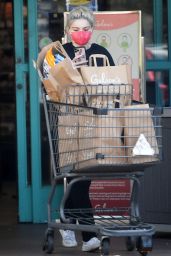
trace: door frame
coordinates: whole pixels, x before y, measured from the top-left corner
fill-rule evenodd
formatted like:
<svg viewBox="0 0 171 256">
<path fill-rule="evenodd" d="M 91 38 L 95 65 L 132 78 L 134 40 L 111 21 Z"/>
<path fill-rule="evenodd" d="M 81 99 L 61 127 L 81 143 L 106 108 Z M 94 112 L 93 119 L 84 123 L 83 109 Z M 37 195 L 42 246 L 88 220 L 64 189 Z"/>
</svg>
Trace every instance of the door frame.
<svg viewBox="0 0 171 256">
<path fill-rule="evenodd" d="M 28 71 L 28 64 L 25 63 L 24 44 L 24 36 L 23 13 L 23 0 L 17 0 L 13 2 L 14 16 L 14 30 L 15 52 L 15 62 L 16 94 L 16 114 L 17 136 L 17 146 L 18 180 L 18 185 L 19 205 L 18 203 L 19 211 L 19 220 L 23 222 L 32 220 L 31 193 L 32 195 L 31 186 L 28 184 L 27 179 L 28 166 L 27 163 L 28 159 L 27 158 L 27 146 L 26 123 L 26 109 L 25 105 L 26 101 L 26 86 L 25 75 Z"/>
</svg>

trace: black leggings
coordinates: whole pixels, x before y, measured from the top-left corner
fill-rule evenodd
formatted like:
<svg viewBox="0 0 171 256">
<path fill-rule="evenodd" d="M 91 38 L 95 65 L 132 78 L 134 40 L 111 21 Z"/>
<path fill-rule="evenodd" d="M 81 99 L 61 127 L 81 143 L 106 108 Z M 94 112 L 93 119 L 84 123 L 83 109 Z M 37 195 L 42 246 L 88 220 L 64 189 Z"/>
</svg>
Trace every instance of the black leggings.
<svg viewBox="0 0 171 256">
<path fill-rule="evenodd" d="M 83 209 L 83 211 L 78 213 L 77 215 L 77 219 L 80 225 L 81 224 L 89 224 L 87 225 L 95 224 L 93 216 L 93 212 L 90 210 L 86 212 L 85 209 L 92 209 L 91 200 L 90 202 L 89 193 L 89 189 L 91 182 L 92 181 L 79 181 L 73 184 L 69 195 L 66 201 L 64 208 L 64 210 L 67 209 Z M 92 238 L 92 237 L 96 237 L 96 233 L 83 231 L 82 234 L 83 241 L 86 242 Z M 66 217 L 71 218 L 72 218 L 72 212 L 70 215 L 68 211 L 68 214 L 65 214 Z M 76 223 L 76 220 L 75 220 L 71 223 Z M 88 223 L 86 223 L 86 219 L 88 219 Z"/>
</svg>

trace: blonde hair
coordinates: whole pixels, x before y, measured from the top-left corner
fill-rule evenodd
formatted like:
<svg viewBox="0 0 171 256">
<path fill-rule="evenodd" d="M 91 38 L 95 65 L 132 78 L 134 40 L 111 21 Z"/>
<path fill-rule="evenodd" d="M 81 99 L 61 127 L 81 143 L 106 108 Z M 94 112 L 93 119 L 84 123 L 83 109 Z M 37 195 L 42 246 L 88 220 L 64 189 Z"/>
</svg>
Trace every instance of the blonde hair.
<svg viewBox="0 0 171 256">
<path fill-rule="evenodd" d="M 80 6 L 75 8 L 70 11 L 68 17 L 67 16 L 66 31 L 70 28 L 70 27 L 73 21 L 80 19 L 85 19 L 89 22 L 91 27 L 93 27 L 95 22 L 95 19 L 92 11 L 86 7 L 82 6 Z"/>
</svg>

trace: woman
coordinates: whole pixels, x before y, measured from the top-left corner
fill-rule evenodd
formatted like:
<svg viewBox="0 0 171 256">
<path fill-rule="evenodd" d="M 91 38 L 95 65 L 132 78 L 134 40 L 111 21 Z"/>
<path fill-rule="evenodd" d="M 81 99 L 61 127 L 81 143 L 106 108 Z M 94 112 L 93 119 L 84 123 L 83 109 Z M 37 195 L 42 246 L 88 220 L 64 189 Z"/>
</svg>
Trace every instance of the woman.
<svg viewBox="0 0 171 256">
<path fill-rule="evenodd" d="M 65 50 L 73 62 L 76 66 L 85 63 L 89 66 L 89 57 L 93 54 L 101 54 L 106 56 L 109 60 L 110 65 L 114 65 L 114 62 L 109 52 L 103 47 L 99 45 L 94 43 L 90 44 L 90 39 L 93 31 L 94 23 L 94 18 L 93 14 L 90 10 L 85 7 L 80 6 L 74 9 L 70 12 L 68 16 L 66 28 L 66 32 L 71 41 L 71 42 L 64 44 L 63 46 Z M 91 182 L 89 181 L 80 181 L 75 184 L 72 188 L 69 197 L 68 197 L 65 205 L 65 209 L 88 209 L 92 208 L 89 196 L 89 189 Z M 96 233 L 92 232 L 82 232 L 83 243 L 82 247 L 82 251 L 91 251 L 99 248 L 100 244 L 100 240 L 96 237 Z M 63 240 L 62 242 L 65 247 L 73 247 L 77 245 L 74 232 L 69 230 L 60 230 Z M 45 58 L 44 65 L 44 73 L 45 77 L 48 77 L 49 70 L 52 66 L 50 64 L 50 53 L 52 54 L 52 58 L 56 64 L 55 55 L 51 48 L 47 53 L 49 58 Z M 93 215 L 89 212 L 90 225 L 94 223 Z M 77 54 L 79 48 L 83 49 L 81 57 L 79 59 Z M 97 64 L 99 67 L 103 65 L 102 59 L 98 59 Z M 84 220 L 79 220 L 82 217 L 80 213 L 79 219 L 78 217 L 79 224 L 84 224 Z"/>
</svg>

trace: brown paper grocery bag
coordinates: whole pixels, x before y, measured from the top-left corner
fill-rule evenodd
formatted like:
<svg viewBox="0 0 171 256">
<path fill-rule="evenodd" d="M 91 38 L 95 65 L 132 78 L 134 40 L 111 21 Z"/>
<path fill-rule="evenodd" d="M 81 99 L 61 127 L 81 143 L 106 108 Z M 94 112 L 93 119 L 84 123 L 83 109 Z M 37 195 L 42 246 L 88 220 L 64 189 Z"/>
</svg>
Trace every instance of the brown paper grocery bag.
<svg viewBox="0 0 171 256">
<path fill-rule="evenodd" d="M 80 71 L 84 80 L 85 84 L 109 84 L 125 84 L 129 83 L 130 84 L 132 83 L 131 74 L 131 66 L 129 65 L 120 65 L 116 66 L 102 66 L 98 67 L 94 66 L 90 67 L 86 66 L 80 67 Z"/>
<path fill-rule="evenodd" d="M 73 67 L 71 59 L 70 59 L 62 45 L 59 41 L 56 41 L 44 47 L 41 51 L 38 56 L 37 63 L 37 68 L 39 76 L 44 85 L 47 92 L 50 98 L 51 99 L 55 101 L 64 101 L 65 99 L 65 92 L 68 87 L 74 85 L 79 84 L 83 84 L 83 82 L 82 77 L 77 69 Z M 57 64 L 53 67 L 50 70 L 48 79 L 44 79 L 43 76 L 43 63 L 45 56 L 47 52 L 51 47 L 54 47 L 65 56 L 65 59 Z"/>
<path fill-rule="evenodd" d="M 96 146 L 97 140 L 96 131 L 97 115 L 93 115 L 92 110 L 88 111 L 83 110 L 79 115 L 67 115 L 58 117 L 58 125 L 59 147 L 59 163 L 60 167 L 68 166 L 69 165 L 73 165 L 75 170 L 79 171 L 82 168 L 93 166 L 97 164 L 96 157 L 96 150 L 97 144 Z"/>
<path fill-rule="evenodd" d="M 80 83 L 80 85 L 83 84 L 83 81 L 81 76 L 77 69 L 74 69 L 69 58 L 67 58 L 61 62 L 57 64 L 50 70 L 50 74 L 49 79 L 52 81 L 51 77 L 52 78 L 54 79 L 57 85 L 56 84 L 56 89 L 60 97 L 60 102 L 66 102 L 66 99 L 67 95 L 70 95 L 70 103 L 74 104 L 79 104 L 80 96 L 82 92 L 80 90 L 78 86 Z M 80 87 L 83 89 L 84 89 L 84 87 Z M 74 94 L 75 92 L 75 96 Z M 75 103 L 74 101 L 75 99 Z"/>
<path fill-rule="evenodd" d="M 58 82 L 52 77 L 50 75 L 49 79 L 44 79 L 43 74 L 43 62 L 45 58 L 47 52 L 50 48 L 54 46 L 56 42 L 54 42 L 47 45 L 48 46 L 43 47 L 38 56 L 36 64 L 36 68 L 38 72 L 39 77 L 41 81 L 44 85 L 46 91 L 50 99 L 55 101 L 59 101 L 60 99 L 60 95 Z"/>
<path fill-rule="evenodd" d="M 87 104 L 89 106 L 100 108 L 121 108 L 129 103 L 130 104 L 131 103 L 132 95 L 132 85 L 124 84 L 118 85 L 108 85 L 102 84 L 104 85 L 98 84 L 100 85 L 86 85 L 87 89 L 87 92 L 85 92 Z"/>
<path fill-rule="evenodd" d="M 81 76 L 77 69 L 73 67 L 71 60 L 69 57 L 66 57 L 64 60 L 57 64 L 50 70 L 50 74 L 53 76 L 60 85 L 61 86 L 66 86 L 78 84 L 83 84 L 83 81 Z"/>
<path fill-rule="evenodd" d="M 92 111 L 86 111 L 79 113 L 78 117 L 79 121 L 79 132 L 78 149 L 79 147 L 78 154 L 78 163 L 77 167 L 78 171 L 82 168 L 89 167 L 91 166 L 93 172 L 93 166 L 102 165 L 112 165 L 125 164 L 127 160 L 125 153 L 125 148 L 122 136 L 123 128 L 123 111 L 120 110 L 116 111 L 109 110 L 107 115 L 100 115 L 89 113 Z"/>
<path fill-rule="evenodd" d="M 58 118 L 58 125 L 57 123 L 58 129 L 57 127 L 59 140 L 58 146 L 59 150 L 59 167 L 62 167 L 70 165 L 74 165 L 77 163 L 78 159 L 78 116 L 76 115 L 59 115 Z"/>
<path fill-rule="evenodd" d="M 63 90 L 60 89 L 60 87 L 57 82 L 54 78 L 54 77 L 50 75 L 49 78 L 50 79 L 43 79 L 42 81 L 44 85 L 46 91 L 50 99 L 54 101 L 60 102 L 61 98 L 62 97 L 64 93 L 63 94 Z"/>
<path fill-rule="evenodd" d="M 108 93 L 108 97 L 103 97 L 103 105 L 105 101 L 109 100 L 111 101 L 115 99 L 112 96 L 116 95 L 115 96 L 119 94 L 120 107 L 131 104 L 132 96 L 132 83 L 131 66 L 129 65 L 120 65 L 118 66 L 107 66 L 97 67 L 95 66 L 91 67 L 87 67 L 85 66 L 80 68 L 80 70 L 83 80 L 85 84 L 98 85 L 103 85 L 103 89 L 105 90 L 105 84 L 107 89 L 111 83 L 110 90 Z M 98 97 L 98 94 L 92 98 L 94 100 L 95 97 Z M 111 94 L 111 99 L 109 99 L 109 94 L 110 96 Z M 96 92 L 92 93 L 96 95 Z M 117 86 L 112 86 L 112 84 Z"/>
<path fill-rule="evenodd" d="M 96 129 L 97 137 L 97 149 L 96 151 L 98 160 L 97 160 L 99 164 L 124 164 L 126 161 L 125 148 L 123 140 L 123 124 L 124 126 L 123 119 L 123 112 L 120 110 L 116 111 L 116 109 L 110 110 L 108 110 L 108 114 L 106 115 L 102 115 L 98 116 L 98 120 L 97 118 L 98 124 Z M 104 159 L 98 158 L 98 156 L 104 156 Z"/>
<path fill-rule="evenodd" d="M 38 53 L 37 64 L 37 69 L 40 70 L 41 74 L 43 74 L 43 62 L 45 58 L 47 52 L 50 48 L 54 46 L 56 42 L 53 42 L 49 44 L 42 48 L 39 54 Z"/>
<path fill-rule="evenodd" d="M 88 167 L 97 164 L 96 158 L 97 138 L 97 133 L 96 135 L 97 129 L 96 130 L 97 124 L 97 115 L 94 115 L 92 110 L 88 110 L 90 111 L 84 111 L 78 114 L 80 115 L 78 116 L 79 122 L 79 127 L 78 146 L 79 150 L 78 155 L 78 161 L 79 163 L 78 168 Z"/>
<path fill-rule="evenodd" d="M 148 104 L 142 104 L 138 105 L 126 106 L 124 109 L 124 137 L 127 154 L 129 163 L 137 163 L 135 164 L 144 163 L 158 161 L 158 157 L 159 151 L 155 134 L 155 131 L 152 118 L 151 112 Z M 135 150 L 139 149 L 138 148 L 140 149 L 139 153 L 134 154 Z"/>
</svg>

